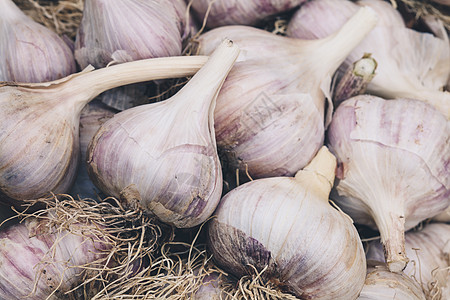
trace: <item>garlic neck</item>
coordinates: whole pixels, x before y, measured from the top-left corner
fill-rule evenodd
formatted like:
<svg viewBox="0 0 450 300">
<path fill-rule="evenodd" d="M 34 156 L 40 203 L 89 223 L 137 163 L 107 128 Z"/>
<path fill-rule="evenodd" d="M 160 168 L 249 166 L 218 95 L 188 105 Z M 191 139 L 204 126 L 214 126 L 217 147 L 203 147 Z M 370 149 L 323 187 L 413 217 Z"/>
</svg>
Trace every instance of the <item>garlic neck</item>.
<svg viewBox="0 0 450 300">
<path fill-rule="evenodd" d="M 323 146 L 318 152 L 311 162 L 302 170 L 298 171 L 295 176 L 295 180 L 300 183 L 308 187 L 309 190 L 321 198 L 328 202 L 329 195 L 334 183 L 336 164 L 337 166 L 336 159 L 333 154 L 331 154 L 326 146 Z"/>
<path fill-rule="evenodd" d="M 208 58 L 205 56 L 187 56 L 183 57 L 179 56 L 177 57 L 155 58 L 129 62 L 79 74 L 70 79 L 65 86 L 66 90 L 71 93 L 72 100 L 86 104 L 101 93 L 107 90 L 117 87 L 134 83 L 160 79 L 175 78 L 189 76 L 194 74 L 204 65 Z"/>
<path fill-rule="evenodd" d="M 377 15 L 374 10 L 369 7 L 362 7 L 335 33 L 323 39 L 310 41 L 313 47 L 317 48 L 316 54 L 314 58 L 318 78 L 325 78 L 328 74 L 330 77 L 352 51 L 366 36 L 375 26 L 378 20 Z"/>
</svg>

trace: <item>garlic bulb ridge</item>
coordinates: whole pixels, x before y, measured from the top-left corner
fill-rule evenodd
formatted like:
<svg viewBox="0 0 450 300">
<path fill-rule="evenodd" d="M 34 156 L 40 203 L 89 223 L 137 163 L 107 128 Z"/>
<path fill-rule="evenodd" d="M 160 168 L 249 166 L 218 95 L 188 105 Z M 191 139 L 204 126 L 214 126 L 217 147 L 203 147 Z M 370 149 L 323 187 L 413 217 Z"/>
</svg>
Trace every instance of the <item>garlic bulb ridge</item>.
<svg viewBox="0 0 450 300">
<path fill-rule="evenodd" d="M 248 171 L 252 178 L 260 178 L 274 176 L 291 176 L 309 162 L 323 144 L 324 132 L 331 116 L 332 102 L 325 113 L 325 101 L 329 101 L 331 76 L 347 55 L 375 25 L 377 18 L 373 10 L 363 8 L 334 35 L 326 39 L 315 41 L 307 41 L 278 36 L 262 30 L 247 26 L 224 26 L 207 32 L 199 37 L 200 53 L 208 55 L 224 36 L 230 37 L 242 50 L 236 64 L 224 84 L 219 94 L 215 111 L 215 126 L 217 142 L 220 149 L 229 156 L 232 167 Z"/>
<path fill-rule="evenodd" d="M 107 194 L 118 196 L 123 189 L 134 184 L 142 199 L 142 205 L 164 222 L 180 227 L 193 227 L 205 221 L 213 212 L 220 198 L 222 187 L 222 173 L 215 142 L 213 113 L 217 94 L 239 53 L 238 47 L 229 40 L 225 40 L 211 56 L 203 68 L 175 95 L 167 100 L 122 111 L 103 124 L 90 143 L 88 150 L 88 171 L 95 184 Z"/>
<path fill-rule="evenodd" d="M 405 99 L 386 100 L 373 96 L 364 95 L 351 98 L 341 103 L 335 112 L 328 131 L 329 149 L 336 155 L 339 164 L 336 188 L 331 197 L 347 213 L 358 223 L 369 225 L 379 230 L 386 255 L 386 261 L 390 270 L 396 272 L 403 270 L 408 261 L 404 247 L 404 231 L 414 227 L 420 222 L 437 214 L 448 207 L 450 200 L 450 179 L 448 167 L 450 160 L 450 123 L 446 118 L 430 105 L 417 100 Z"/>
<path fill-rule="evenodd" d="M 261 276 L 275 284 L 281 289 L 289 292 L 302 299 L 356 299 L 364 283 L 366 264 L 363 248 L 356 230 L 349 218 L 328 204 L 328 195 L 332 186 L 336 161 L 333 155 L 324 146 L 309 165 L 292 177 L 278 177 L 259 179 L 241 185 L 224 196 L 208 226 L 208 245 L 217 264 L 236 276 L 248 274 L 252 264 L 259 272 L 267 267 Z"/>
<path fill-rule="evenodd" d="M 68 45 L 54 32 L 42 25 L 37 23 L 27 16 L 16 6 L 12 0 L 1 0 L 0 4 L 2 8 L 0 11 L 0 45 L 1 49 L 0 62 L 0 81 L 30 82 L 44 82 L 58 79 L 70 75 L 76 71 L 76 66 L 74 57 L 72 52 Z"/>
</svg>

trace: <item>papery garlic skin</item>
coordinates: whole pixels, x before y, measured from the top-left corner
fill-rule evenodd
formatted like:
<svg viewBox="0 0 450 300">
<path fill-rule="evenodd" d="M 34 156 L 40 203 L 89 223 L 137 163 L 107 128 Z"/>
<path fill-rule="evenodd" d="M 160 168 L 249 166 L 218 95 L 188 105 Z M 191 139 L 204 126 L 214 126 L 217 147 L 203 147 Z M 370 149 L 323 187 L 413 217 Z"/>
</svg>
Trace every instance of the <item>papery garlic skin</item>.
<svg viewBox="0 0 450 300">
<path fill-rule="evenodd" d="M 93 101 L 85 106 L 81 112 L 79 124 L 80 150 L 80 162 L 75 181 L 70 190 L 69 194 L 83 198 L 97 199 L 101 192 L 90 179 L 88 173 L 87 174 L 86 155 L 88 145 L 101 125 L 109 119 L 117 112 L 98 101 Z"/>
<path fill-rule="evenodd" d="M 80 67 L 84 68 L 90 64 L 97 68 L 104 67 L 111 62 L 119 63 L 148 58 L 173 56 L 181 54 L 181 39 L 180 24 L 175 10 L 172 4 L 162 1 L 127 0 L 113 2 L 106 0 L 87 0 L 83 12 L 83 18 L 78 31 L 75 46 L 75 56 Z"/>
<path fill-rule="evenodd" d="M 339 164 L 336 191 L 331 197 L 357 223 L 369 225 L 381 232 L 381 240 L 385 247 L 387 263 L 391 271 L 399 272 L 404 268 L 408 260 L 404 251 L 404 231 L 413 227 L 420 222 L 441 212 L 450 204 L 450 179 L 448 167 L 450 160 L 450 122 L 433 107 L 420 101 L 408 99 L 385 100 L 374 96 L 364 95 L 354 97 L 341 103 L 334 115 L 328 131 L 328 145 L 337 158 Z"/>
<path fill-rule="evenodd" d="M 75 45 L 75 56 L 79 65 L 83 68 L 90 64 L 97 68 L 104 67 L 112 63 L 121 63 L 143 59 L 181 55 L 183 38 L 184 34 L 188 35 L 189 25 L 186 21 L 186 14 L 181 11 L 187 9 L 185 3 L 183 8 L 180 0 L 165 1 L 167 0 L 125 0 L 121 1 L 99 0 L 87 0 L 84 7 L 82 20 L 78 30 Z M 129 85 L 108 91 L 99 96 L 103 102 L 114 109 L 121 110 L 148 103 L 150 92 L 146 83 Z"/>
<path fill-rule="evenodd" d="M 389 270 L 383 263 L 379 262 L 371 261 L 368 267 L 366 281 L 358 299 L 359 300 L 383 300 L 387 299 L 406 300 L 426 300 L 425 295 L 420 286 L 412 279 L 403 273 L 400 274 L 391 272 Z"/>
<path fill-rule="evenodd" d="M 88 171 L 95 184 L 105 193 L 118 196 L 122 190 L 134 184 L 142 199 L 142 206 L 154 214 L 162 221 L 183 228 L 195 226 L 203 222 L 212 214 L 220 199 L 222 188 L 222 173 L 215 142 L 213 113 L 217 94 L 239 53 L 238 47 L 229 40 L 225 40 L 211 56 L 203 68 L 175 95 L 167 100 L 122 111 L 103 124 L 88 147 Z"/>
<path fill-rule="evenodd" d="M 443 33 L 434 35 L 419 32 L 406 28 L 400 14 L 389 3 L 382 1 L 360 1 L 356 3 L 345 0 L 318 0 L 309 2 L 302 6 L 290 21 L 287 31 L 287 35 L 293 37 L 311 39 L 323 38 L 333 33 L 351 16 L 362 6 L 371 6 L 380 16 L 380 22 L 351 53 L 340 67 L 338 74 L 342 73 L 355 61 L 366 53 L 371 53 L 373 58 L 378 62 L 377 74 L 367 86 L 367 92 L 387 99 L 394 98 L 409 98 L 421 100 L 436 106 L 446 117 L 450 119 L 450 93 L 442 91 L 450 76 L 450 44 L 443 23 L 439 24 L 439 30 Z M 329 22 L 322 22 L 325 18 Z"/>
<path fill-rule="evenodd" d="M 211 9 L 207 18 L 207 23 L 208 27 L 213 28 L 228 25 L 254 25 L 265 18 L 269 16 L 288 11 L 307 1 L 305 0 L 271 0 L 267 1 L 255 0 L 218 0 L 214 1 L 208 0 L 194 0 L 192 3 L 192 8 L 197 17 L 201 22 L 204 20 L 208 7 L 211 2 Z"/>
<path fill-rule="evenodd" d="M 20 204 L 21 200 L 34 199 L 47 196 L 52 192 L 57 194 L 67 192 L 74 180 L 79 156 L 79 120 L 81 111 L 86 104 L 105 90 L 127 84 L 157 79 L 180 77 L 194 74 L 205 62 L 208 58 L 199 56 L 183 57 L 159 58 L 126 63 L 97 70 L 86 70 L 55 81 L 40 83 L 0 83 L 0 120 L 0 189 L 0 200 Z"/>
<path fill-rule="evenodd" d="M 72 224 L 71 232 L 63 230 L 59 231 L 40 225 L 36 220 L 32 221 L 11 226 L 0 231 L 0 298 L 13 300 L 26 299 L 36 300 L 49 299 L 64 299 L 69 296 L 64 293 L 82 282 L 82 266 L 95 265 L 94 261 L 107 257 L 109 246 L 106 242 L 94 237 L 83 236 L 83 226 L 78 227 Z"/>
<path fill-rule="evenodd" d="M 356 230 L 349 218 L 329 205 L 327 198 L 334 178 L 335 158 L 323 147 L 316 157 L 304 170 L 298 172 L 295 177 L 279 177 L 260 179 L 243 184 L 224 196 L 208 226 L 208 245 L 217 264 L 236 276 L 241 276 L 250 272 L 252 266 L 260 271 L 267 267 L 261 276 L 278 286 L 281 290 L 290 292 L 302 299 L 356 299 L 364 283 L 366 268 L 365 256 L 362 245 Z"/>
<path fill-rule="evenodd" d="M 403 272 L 413 279 L 422 289 L 425 293 L 428 299 L 449 299 L 450 295 L 450 225 L 441 223 L 433 223 L 425 225 L 422 230 L 414 231 L 410 231 L 405 234 L 405 247 L 407 255 L 411 260 Z M 383 249 L 381 245 L 378 241 L 374 241 L 369 244 L 367 255 L 367 259 L 383 260 Z"/>
<path fill-rule="evenodd" d="M 29 82 L 44 82 L 58 79 L 76 72 L 76 66 L 74 56 L 68 45 L 54 32 L 42 25 L 34 21 L 23 13 L 11 0 L 1 0 L 0 4 L 2 8 L 0 14 L 0 45 L 1 49 L 0 62 L 0 81 Z"/>
<path fill-rule="evenodd" d="M 219 94 L 215 111 L 215 126 L 217 143 L 220 149 L 227 155 L 232 167 L 248 172 L 252 178 L 261 178 L 275 176 L 292 176 L 309 162 L 323 144 L 325 128 L 328 124 L 331 115 L 332 103 L 328 101 L 328 109 L 325 113 L 325 102 L 330 100 L 330 86 L 331 76 L 346 56 L 373 27 L 376 22 L 376 16 L 371 9 L 363 9 L 334 36 L 321 41 L 306 41 L 278 36 L 266 31 L 247 26 L 224 26 L 207 32 L 199 37 L 199 49 L 201 54 L 208 55 L 224 36 L 230 37 L 242 50 L 236 64 L 230 73 Z"/>
<path fill-rule="evenodd" d="M 438 222 L 445 222 L 450 223 L 450 205 L 445 211 L 435 216 L 432 220 Z"/>
</svg>

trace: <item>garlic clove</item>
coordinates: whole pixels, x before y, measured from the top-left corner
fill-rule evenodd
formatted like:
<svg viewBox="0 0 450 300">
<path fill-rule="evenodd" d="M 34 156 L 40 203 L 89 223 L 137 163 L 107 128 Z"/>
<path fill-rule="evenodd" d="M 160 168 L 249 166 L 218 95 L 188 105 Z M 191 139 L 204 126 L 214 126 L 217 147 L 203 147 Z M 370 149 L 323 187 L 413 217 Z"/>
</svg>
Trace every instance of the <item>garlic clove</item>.
<svg viewBox="0 0 450 300">
<path fill-rule="evenodd" d="M 225 40 L 211 56 L 205 65 L 176 95 L 165 101 L 133 108 L 119 113 L 103 124 L 89 145 L 88 154 L 88 171 L 97 186 L 105 193 L 116 196 L 125 188 L 131 184 L 135 185 L 142 199 L 142 206 L 154 214 L 162 221 L 183 228 L 195 226 L 203 222 L 212 214 L 220 199 L 222 188 L 222 173 L 215 142 L 213 113 L 217 94 L 239 53 L 238 47 L 229 40 Z"/>
<path fill-rule="evenodd" d="M 328 145 L 337 158 L 339 164 L 336 188 L 331 197 L 347 213 L 358 223 L 375 226 L 380 232 L 386 255 L 386 259 L 389 269 L 394 272 L 399 272 L 404 269 L 408 261 L 404 248 L 404 231 L 414 227 L 420 222 L 441 212 L 449 205 L 450 176 L 446 167 L 450 159 L 450 146 L 448 139 L 450 132 L 450 122 L 431 106 L 420 101 L 408 99 L 384 100 L 374 96 L 363 95 L 354 97 L 341 103 L 334 115 L 328 131 Z"/>
<path fill-rule="evenodd" d="M 232 1 L 222 0 L 217 0 L 213 1 L 209 0 L 194 0 L 192 3 L 192 8 L 198 19 L 202 21 L 206 18 L 208 27 L 213 28 L 228 25 L 254 25 L 267 17 L 284 12 L 299 6 L 307 0 L 271 0 L 267 1 L 253 0 L 236 0 Z"/>
<path fill-rule="evenodd" d="M 369 261 L 366 280 L 363 288 L 358 299 L 361 300 L 383 300 L 387 299 L 408 300 L 426 300 L 425 295 L 420 286 L 412 279 L 407 276 L 403 273 L 393 273 L 382 263 L 374 261 Z"/>
<path fill-rule="evenodd" d="M 405 247 L 407 255 L 411 260 L 403 272 L 417 283 L 421 288 L 427 297 L 427 299 L 448 299 L 450 293 L 450 225 L 441 223 L 433 223 L 425 225 L 422 230 L 416 231 L 410 231 L 405 234 Z M 374 241 L 369 244 L 367 255 L 367 259 L 383 260 L 383 249 L 381 244 L 376 241 Z"/>
<path fill-rule="evenodd" d="M 58 79 L 71 74 L 76 71 L 75 59 L 71 50 L 61 38 L 55 33 L 44 26 L 37 23 L 27 16 L 10 0 L 1 0 L 2 9 L 0 12 L 0 34 L 1 40 L 0 45 L 1 49 L 0 62 L 0 81 L 31 82 L 44 82 Z"/>
<path fill-rule="evenodd" d="M 91 100 L 103 91 L 122 85 L 143 81 L 166 78 L 182 77 L 194 74 L 206 61 L 206 57 L 196 57 L 181 57 L 161 58 L 137 61 L 92 71 L 87 70 L 55 81 L 38 84 L 12 84 L 4 83 L 0 84 L 0 121 L 0 198 L 10 201 L 29 199 L 35 199 L 46 195 L 50 192 L 57 193 L 65 193 L 72 184 L 75 176 L 79 153 L 79 140 L 78 133 L 80 113 L 83 107 Z"/>
<path fill-rule="evenodd" d="M 252 266 L 259 272 L 265 269 L 261 276 L 275 284 L 282 290 L 287 291 L 302 299 L 356 299 L 364 283 L 366 264 L 362 245 L 355 228 L 349 218 L 328 204 L 328 195 L 332 187 L 336 160 L 324 146 L 309 165 L 292 177 L 277 177 L 258 179 L 241 185 L 224 196 L 208 226 L 208 245 L 217 264 L 235 276 L 242 276 L 250 272 Z"/>
<path fill-rule="evenodd" d="M 450 119 L 450 93 L 442 91 L 450 75 L 450 45 L 446 34 L 435 35 L 417 32 L 406 27 L 395 9 L 387 3 L 380 1 L 361 1 L 356 4 L 350 1 L 328 0 L 319 0 L 307 3 L 294 15 L 289 24 L 287 32 L 288 36 L 300 38 L 323 38 L 333 33 L 352 15 L 363 5 L 369 5 L 381 15 L 381 20 L 362 42 L 355 48 L 340 67 L 339 75 L 365 53 L 371 53 L 378 63 L 377 74 L 367 86 L 367 93 L 386 98 L 410 98 L 425 101 L 437 107 L 446 117 Z M 446 32 L 442 24 L 435 24 L 442 32 Z M 319 22 L 325 18 L 331 22 Z M 439 31 L 436 27 L 434 31 Z"/>
<path fill-rule="evenodd" d="M 242 50 L 236 64 L 224 84 L 219 94 L 215 111 L 215 127 L 218 146 L 226 155 L 232 167 L 248 172 L 253 179 L 274 176 L 291 176 L 309 162 L 323 144 L 325 128 L 331 119 L 332 103 L 328 102 L 328 108 L 325 113 L 325 102 L 329 100 L 331 76 L 347 55 L 371 29 L 376 24 L 376 16 L 370 8 L 363 8 L 334 35 L 324 40 L 307 41 L 283 37 L 258 29 L 247 26 L 225 26 L 211 30 L 199 37 L 200 54 L 208 54 L 224 36 L 230 37 Z M 331 53 L 330 48 L 336 50 Z"/>
</svg>

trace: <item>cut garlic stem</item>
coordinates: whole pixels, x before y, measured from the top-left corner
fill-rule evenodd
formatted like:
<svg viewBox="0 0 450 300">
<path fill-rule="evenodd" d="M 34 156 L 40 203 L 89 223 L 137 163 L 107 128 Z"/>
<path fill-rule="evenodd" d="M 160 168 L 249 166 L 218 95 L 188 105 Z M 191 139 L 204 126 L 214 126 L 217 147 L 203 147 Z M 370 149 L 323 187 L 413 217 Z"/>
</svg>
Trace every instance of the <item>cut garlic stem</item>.
<svg viewBox="0 0 450 300">
<path fill-rule="evenodd" d="M 349 54 L 365 37 L 375 26 L 378 21 L 378 16 L 374 10 L 369 7 L 363 7 L 343 25 L 341 29 L 323 39 L 317 40 L 310 40 L 317 42 L 310 45 L 316 49 L 317 55 L 313 57 L 317 60 L 317 66 L 325 66 L 321 68 L 319 67 L 315 70 L 319 72 L 318 76 L 327 76 L 330 70 L 336 70 Z M 329 54 L 333 51 L 333 55 Z"/>
<path fill-rule="evenodd" d="M 324 200 L 328 201 L 328 197 L 333 186 L 335 176 L 336 160 L 335 156 L 331 154 L 327 147 L 322 147 L 318 152 L 311 162 L 302 170 L 296 173 L 295 178 L 298 182 L 302 182 L 310 186 L 312 190 Z"/>
<path fill-rule="evenodd" d="M 195 74 L 207 61 L 208 56 L 190 56 L 188 57 L 178 56 L 176 57 L 170 57 L 147 59 L 135 61 L 103 68 L 89 72 L 78 77 L 73 78 L 70 88 L 81 88 L 89 86 L 89 89 L 84 89 L 79 98 L 84 102 L 88 102 L 101 93 L 105 91 L 116 87 L 139 82 L 162 79 L 182 77 Z M 91 84 L 95 81 L 95 85 Z"/>
</svg>

